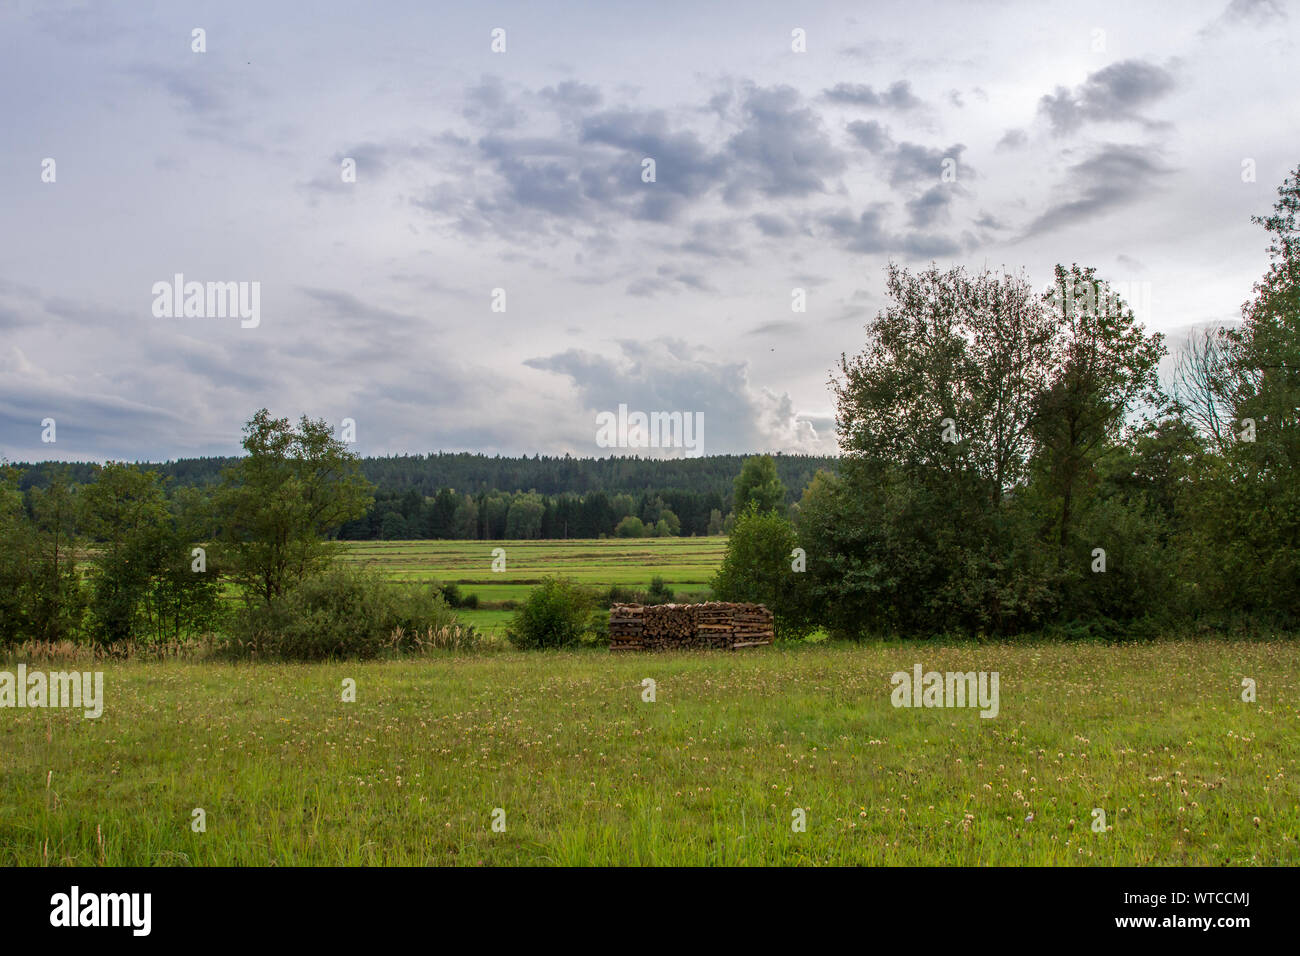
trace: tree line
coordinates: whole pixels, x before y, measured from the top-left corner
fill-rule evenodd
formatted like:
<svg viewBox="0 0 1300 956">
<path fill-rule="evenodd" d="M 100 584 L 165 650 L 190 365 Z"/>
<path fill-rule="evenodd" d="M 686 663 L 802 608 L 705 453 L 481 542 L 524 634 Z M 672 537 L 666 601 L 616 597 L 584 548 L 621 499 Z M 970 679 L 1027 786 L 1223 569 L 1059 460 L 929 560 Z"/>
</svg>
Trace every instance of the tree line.
<svg viewBox="0 0 1300 956">
<path fill-rule="evenodd" d="M 451 539 L 472 540 L 596 538 L 602 536 L 708 535 L 725 533 L 732 513 L 732 482 L 745 456 L 719 455 L 685 459 L 534 457 L 515 458 L 464 453 L 440 453 L 359 459 L 360 475 L 376 486 L 372 502 L 363 514 L 340 527 L 337 536 L 349 540 Z M 239 458 L 208 457 L 145 465 L 162 479 L 169 497 L 182 488 L 214 489 Z M 19 465 L 18 489 L 25 493 L 49 487 L 57 478 L 73 485 L 95 482 L 100 464 L 43 462 Z M 835 457 L 778 455 L 773 457 L 791 503 L 818 470 L 836 470 Z"/>
</svg>

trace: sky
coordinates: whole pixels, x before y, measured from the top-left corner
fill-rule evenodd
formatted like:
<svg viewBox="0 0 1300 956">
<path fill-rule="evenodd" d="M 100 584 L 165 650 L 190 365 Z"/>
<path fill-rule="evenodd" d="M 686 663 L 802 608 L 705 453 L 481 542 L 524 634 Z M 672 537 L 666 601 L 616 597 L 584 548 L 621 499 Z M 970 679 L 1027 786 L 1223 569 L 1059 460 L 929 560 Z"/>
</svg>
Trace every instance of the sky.
<svg viewBox="0 0 1300 956">
<path fill-rule="evenodd" d="M 1282 178 L 1300 163 L 1300 96 L 1295 83 L 1300 12 L 1283 0 L 1129 3 L 908 2 L 904 3 L 496 3 L 36 2 L 0 1 L 0 460 L 157 460 L 238 453 L 241 428 L 256 409 L 354 424 L 356 453 L 681 454 L 600 445 L 596 416 L 619 409 L 703 416 L 703 453 L 836 453 L 832 377 L 840 356 L 865 347 L 865 324 L 882 307 L 886 264 L 1008 269 L 1045 288 L 1055 262 L 1093 265 L 1175 349 L 1193 326 L 1235 320 L 1267 264 L 1265 233 L 1249 219 L 1269 211 Z M 189 283 L 241 283 L 258 294 L 256 320 L 158 303 L 178 273 Z"/>
</svg>

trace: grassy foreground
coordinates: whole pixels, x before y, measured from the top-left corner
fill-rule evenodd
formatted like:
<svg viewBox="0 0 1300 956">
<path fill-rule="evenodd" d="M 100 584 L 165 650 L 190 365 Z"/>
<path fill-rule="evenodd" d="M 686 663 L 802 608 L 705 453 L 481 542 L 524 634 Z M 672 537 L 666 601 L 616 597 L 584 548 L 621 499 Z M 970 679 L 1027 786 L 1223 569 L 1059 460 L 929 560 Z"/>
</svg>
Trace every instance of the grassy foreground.
<svg viewBox="0 0 1300 956">
<path fill-rule="evenodd" d="M 1300 861 L 1300 657 L 1293 642 L 1136 645 L 836 646 L 616 657 L 601 652 L 541 653 L 329 665 L 105 664 L 105 713 L 97 721 L 60 710 L 0 710 L 0 865 L 585 864 L 1294 864 Z M 1001 677 L 1000 716 L 982 720 L 976 710 L 894 709 L 889 676 L 916 663 L 935 670 L 997 670 Z M 1242 677 L 1258 681 L 1258 702 L 1241 702 Z M 1090 832 L 1094 807 L 1104 808 L 1110 831 Z M 343 679 L 356 679 L 357 702 L 340 701 Z M 206 810 L 206 833 L 191 832 L 195 807 Z M 642 702 L 644 677 L 657 681 L 655 703 Z M 794 809 L 806 811 L 807 832 L 792 832 Z M 491 827 L 495 808 L 504 810 L 504 833 Z"/>
</svg>

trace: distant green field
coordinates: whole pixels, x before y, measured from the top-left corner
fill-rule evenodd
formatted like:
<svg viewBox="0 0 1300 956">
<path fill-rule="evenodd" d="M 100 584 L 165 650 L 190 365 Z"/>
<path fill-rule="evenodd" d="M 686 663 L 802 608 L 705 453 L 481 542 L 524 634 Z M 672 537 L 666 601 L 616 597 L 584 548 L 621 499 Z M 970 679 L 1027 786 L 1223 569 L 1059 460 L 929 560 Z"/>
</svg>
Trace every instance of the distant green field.
<svg viewBox="0 0 1300 956">
<path fill-rule="evenodd" d="M 602 590 L 616 584 L 644 589 L 658 575 L 678 593 L 704 596 L 726 549 L 726 537 L 697 538 L 615 539 L 484 541 L 383 541 L 347 542 L 346 561 L 372 566 L 395 581 L 457 583 L 463 595 L 477 594 L 482 605 L 479 611 L 461 611 L 459 617 L 484 631 L 499 631 L 511 615 L 504 602 L 521 601 L 545 576 L 560 575 Z M 492 566 L 497 547 L 505 551 L 505 571 L 493 572 Z"/>
</svg>

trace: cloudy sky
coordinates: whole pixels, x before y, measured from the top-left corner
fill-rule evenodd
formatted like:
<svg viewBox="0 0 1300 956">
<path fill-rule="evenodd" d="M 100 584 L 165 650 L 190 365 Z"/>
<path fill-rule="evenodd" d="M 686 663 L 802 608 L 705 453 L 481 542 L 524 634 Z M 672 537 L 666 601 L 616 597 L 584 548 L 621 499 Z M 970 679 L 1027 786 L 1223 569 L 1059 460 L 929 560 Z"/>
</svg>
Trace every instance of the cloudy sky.
<svg viewBox="0 0 1300 956">
<path fill-rule="evenodd" d="M 1269 209 L 1281 178 L 1300 162 L 1300 99 L 1295 82 L 1300 13 L 1283 0 L 1146 3 L 710 3 L 162 2 L 0 2 L 0 458 L 157 459 L 236 452 L 241 424 L 261 405 L 280 415 L 355 420 L 360 454 L 447 451 L 597 455 L 595 414 L 614 409 L 703 412 L 705 452 L 836 450 L 828 379 L 840 353 L 863 347 L 863 323 L 881 307 L 886 262 L 1021 269 L 1042 286 L 1056 261 L 1091 265 L 1125 291 L 1148 326 L 1176 337 L 1193 324 L 1233 319 L 1266 265 L 1264 233 L 1248 219 Z M 245 329 L 238 318 L 155 316 L 153 285 L 181 273 L 187 281 L 260 282 L 260 324 Z M 57 442 L 41 443 L 44 418 L 56 419 Z M 806 312 L 792 311 L 793 289 L 805 290 Z"/>
</svg>

